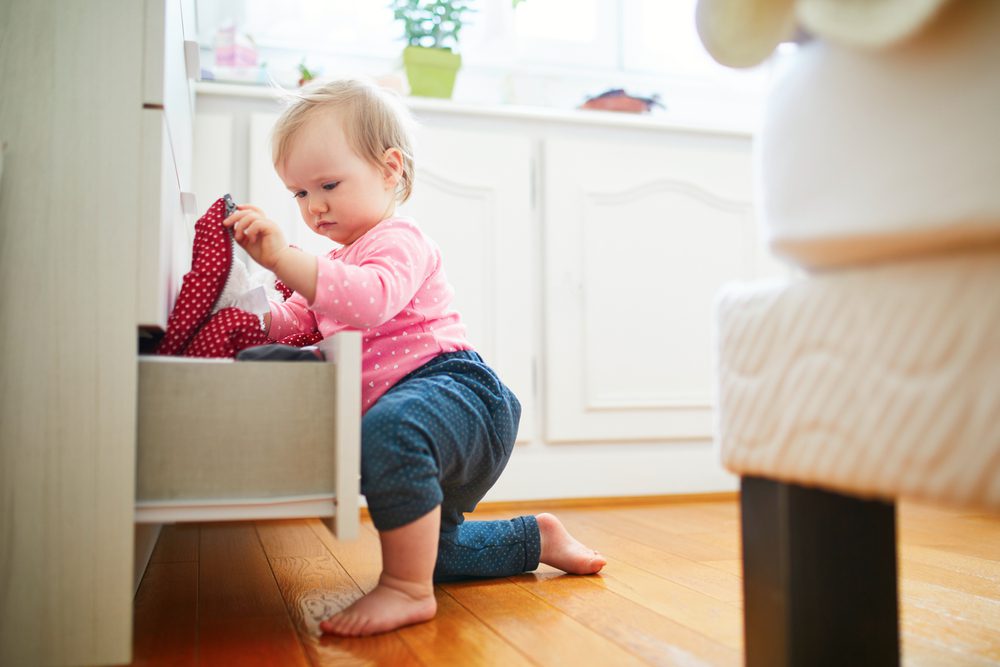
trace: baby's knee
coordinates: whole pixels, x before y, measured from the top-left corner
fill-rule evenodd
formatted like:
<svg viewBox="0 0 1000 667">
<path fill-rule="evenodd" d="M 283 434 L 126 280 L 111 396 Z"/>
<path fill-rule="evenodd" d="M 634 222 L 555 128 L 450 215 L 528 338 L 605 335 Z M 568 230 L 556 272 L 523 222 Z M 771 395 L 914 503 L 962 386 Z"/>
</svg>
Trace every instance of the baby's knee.
<svg viewBox="0 0 1000 667">
<path fill-rule="evenodd" d="M 361 464 L 363 485 L 370 487 L 395 486 L 399 484 L 425 483 L 438 478 L 438 464 L 433 452 L 433 444 L 427 431 L 410 418 L 383 414 L 370 421 L 367 414 L 362 426 L 362 441 Z"/>
</svg>

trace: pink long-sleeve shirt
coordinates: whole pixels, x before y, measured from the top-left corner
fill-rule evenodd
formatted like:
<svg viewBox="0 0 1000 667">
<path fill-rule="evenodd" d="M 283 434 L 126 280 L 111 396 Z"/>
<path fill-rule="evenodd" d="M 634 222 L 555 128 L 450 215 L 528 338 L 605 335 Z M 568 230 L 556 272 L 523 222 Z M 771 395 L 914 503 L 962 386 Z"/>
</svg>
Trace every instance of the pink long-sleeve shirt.
<svg viewBox="0 0 1000 667">
<path fill-rule="evenodd" d="M 394 217 L 382 221 L 350 245 L 335 249 L 325 257 L 319 257 L 316 294 L 311 305 L 297 292 L 283 303 L 271 302 L 269 338 L 276 339 L 295 333 L 317 331 L 325 338 L 339 331 L 356 330 L 362 333 L 362 412 L 367 411 L 378 398 L 407 374 L 440 354 L 471 349 L 459 314 L 450 308 L 454 292 L 445 275 L 439 249 L 410 218 Z"/>
</svg>

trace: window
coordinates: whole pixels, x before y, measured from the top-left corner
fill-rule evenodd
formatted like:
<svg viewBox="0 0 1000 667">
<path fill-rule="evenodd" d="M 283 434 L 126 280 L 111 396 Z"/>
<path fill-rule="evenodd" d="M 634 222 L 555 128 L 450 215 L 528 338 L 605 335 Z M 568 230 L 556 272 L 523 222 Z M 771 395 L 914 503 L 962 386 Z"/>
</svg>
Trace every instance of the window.
<svg viewBox="0 0 1000 667">
<path fill-rule="evenodd" d="M 664 91 L 667 99 L 711 86 L 713 103 L 718 101 L 720 92 L 757 95 L 763 90 L 770 68 L 767 64 L 747 71 L 730 70 L 715 63 L 701 46 L 694 25 L 695 0 L 524 0 L 513 8 L 511 0 L 479 0 L 462 33 L 463 70 L 459 87 L 467 101 L 512 101 L 523 104 L 576 105 L 584 96 L 608 87 L 621 87 L 642 94 Z M 302 59 L 325 75 L 359 73 L 379 76 L 399 68 L 399 55 L 403 47 L 401 26 L 393 20 L 392 12 L 383 0 L 238 0 L 198 0 L 199 36 L 204 49 L 211 51 L 220 26 L 236 24 L 238 32 L 250 35 L 272 75 L 284 84 L 280 71 L 292 72 Z"/>
</svg>

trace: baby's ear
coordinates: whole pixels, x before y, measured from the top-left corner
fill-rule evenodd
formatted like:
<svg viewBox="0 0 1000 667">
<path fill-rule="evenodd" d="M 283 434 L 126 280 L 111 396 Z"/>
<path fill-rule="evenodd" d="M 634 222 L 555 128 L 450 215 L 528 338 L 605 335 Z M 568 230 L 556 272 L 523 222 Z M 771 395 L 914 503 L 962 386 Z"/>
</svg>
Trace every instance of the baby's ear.
<svg viewBox="0 0 1000 667">
<path fill-rule="evenodd" d="M 383 162 L 382 168 L 385 179 L 385 181 L 393 186 L 398 182 L 402 175 L 404 162 L 402 153 L 400 149 L 393 147 L 389 147 L 384 153 L 382 158 Z"/>
</svg>

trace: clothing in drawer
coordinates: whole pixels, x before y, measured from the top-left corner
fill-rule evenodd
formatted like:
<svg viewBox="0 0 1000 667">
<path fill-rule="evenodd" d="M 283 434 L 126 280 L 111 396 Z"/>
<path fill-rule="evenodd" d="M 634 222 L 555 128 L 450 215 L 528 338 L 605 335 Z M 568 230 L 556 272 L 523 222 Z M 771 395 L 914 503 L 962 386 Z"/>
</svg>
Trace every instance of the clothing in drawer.
<svg viewBox="0 0 1000 667">
<path fill-rule="evenodd" d="M 137 465 L 136 490 L 137 522 L 162 522 L 170 520 L 224 520 L 300 516 L 333 515 L 339 536 L 356 533 L 360 467 L 360 336 L 353 332 L 335 336 L 328 348 L 332 363 L 243 362 L 167 357 L 140 357 L 138 366 Z M 326 508 L 317 510 L 315 500 L 327 498 Z"/>
</svg>

